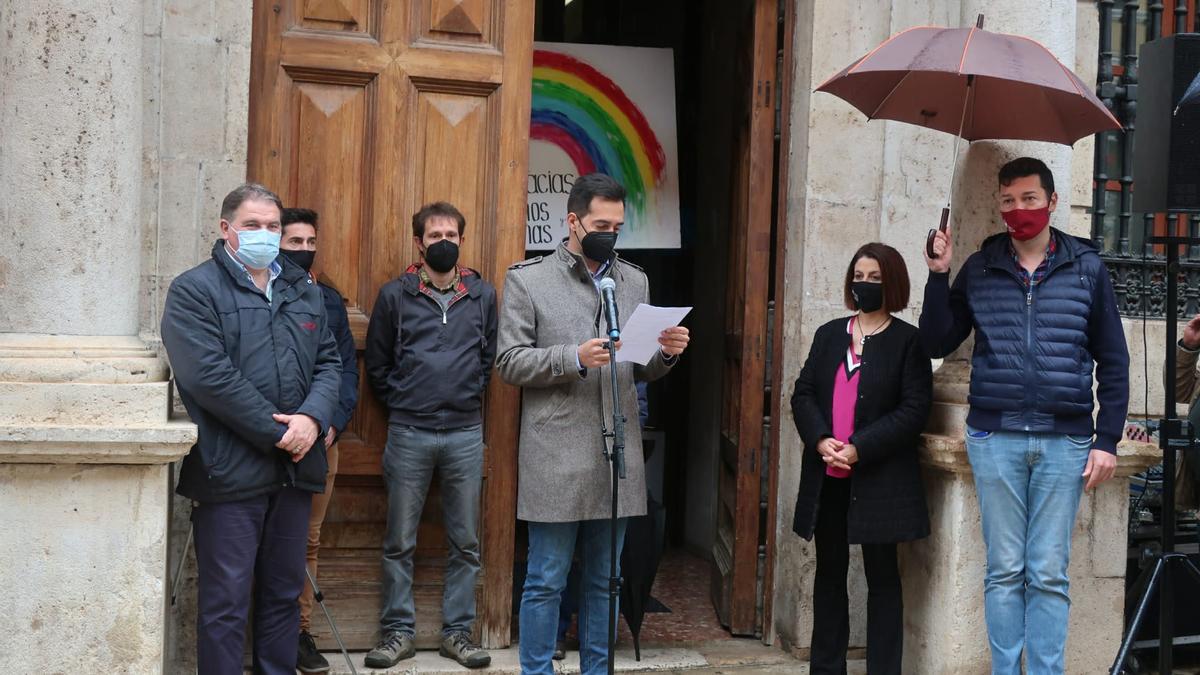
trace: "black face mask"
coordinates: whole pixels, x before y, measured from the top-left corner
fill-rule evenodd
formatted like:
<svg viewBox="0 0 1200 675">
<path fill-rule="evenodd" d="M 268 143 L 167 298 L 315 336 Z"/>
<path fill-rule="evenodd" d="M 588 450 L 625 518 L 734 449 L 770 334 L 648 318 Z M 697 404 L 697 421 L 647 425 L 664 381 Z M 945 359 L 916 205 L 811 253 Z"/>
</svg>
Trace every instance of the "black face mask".
<svg viewBox="0 0 1200 675">
<path fill-rule="evenodd" d="M 614 250 L 618 235 L 614 232 L 603 232 L 593 231 L 585 234 L 580 241 L 581 248 L 584 255 L 591 260 L 600 263 L 609 262 L 614 256 Z"/>
<path fill-rule="evenodd" d="M 459 245 L 449 240 L 443 239 L 425 248 L 424 259 L 431 269 L 439 273 L 447 273 L 455 267 L 459 256 Z"/>
<path fill-rule="evenodd" d="M 294 250 L 280 249 L 280 253 L 285 256 L 293 262 L 301 267 L 306 271 L 310 271 L 315 259 L 316 252 L 307 250 Z"/>
<path fill-rule="evenodd" d="M 851 294 L 859 310 L 865 313 L 869 313 L 874 312 L 883 307 L 882 283 L 858 281 L 851 284 Z"/>
</svg>

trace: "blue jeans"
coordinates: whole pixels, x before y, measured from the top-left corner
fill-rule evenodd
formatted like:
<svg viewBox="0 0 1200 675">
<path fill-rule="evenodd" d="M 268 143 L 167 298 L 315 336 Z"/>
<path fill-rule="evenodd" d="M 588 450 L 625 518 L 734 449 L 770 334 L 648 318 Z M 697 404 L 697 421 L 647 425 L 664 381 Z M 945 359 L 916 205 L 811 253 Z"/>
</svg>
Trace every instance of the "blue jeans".
<svg viewBox="0 0 1200 675">
<path fill-rule="evenodd" d="M 480 425 L 450 430 L 431 430 L 390 423 L 383 459 L 383 475 L 388 495 L 388 519 L 383 548 L 383 588 L 381 626 L 384 634 L 394 631 L 415 635 L 415 604 L 413 592 L 413 561 L 421 515 L 434 470 L 439 472 L 443 516 L 448 548 L 448 559 L 444 582 L 442 635 L 471 631 L 476 617 L 475 585 L 480 569 L 480 550 L 478 534 L 483 457 L 483 439 Z"/>
<path fill-rule="evenodd" d="M 1072 531 L 1084 483 L 1082 474 L 1092 447 L 1092 439 L 1059 434 L 1016 432 L 985 432 L 968 427 L 966 443 L 978 494 L 987 559 L 985 586 L 985 611 L 994 675 L 1020 675 L 1022 650 L 1026 651 L 1028 674 L 1063 673 L 1069 611 L 1068 568 Z"/>
<path fill-rule="evenodd" d="M 608 519 L 560 523 L 528 522 L 529 541 L 528 568 L 520 607 L 519 624 L 520 633 L 519 654 L 523 675 L 553 675 L 552 658 L 558 631 L 559 607 L 578 538 L 580 545 L 579 570 L 580 596 L 578 626 L 582 675 L 600 675 L 607 672 L 610 552 L 611 548 L 611 529 Z M 627 519 L 619 519 L 617 537 L 618 575 L 621 550 Z"/>
</svg>

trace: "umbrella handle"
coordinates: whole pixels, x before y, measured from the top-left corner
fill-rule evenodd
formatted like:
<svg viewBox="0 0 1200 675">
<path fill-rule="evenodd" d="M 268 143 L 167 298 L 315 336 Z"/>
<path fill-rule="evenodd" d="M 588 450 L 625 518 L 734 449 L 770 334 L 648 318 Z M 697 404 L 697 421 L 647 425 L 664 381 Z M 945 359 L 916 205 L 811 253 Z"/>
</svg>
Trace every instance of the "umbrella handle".
<svg viewBox="0 0 1200 675">
<path fill-rule="evenodd" d="M 937 231 L 946 232 L 948 223 L 949 213 L 949 208 L 945 206 L 942 210 L 940 224 L 938 230 L 930 229 L 927 236 L 926 248 L 926 252 L 929 258 L 936 259 L 940 256 L 935 254 L 933 247 Z"/>
</svg>

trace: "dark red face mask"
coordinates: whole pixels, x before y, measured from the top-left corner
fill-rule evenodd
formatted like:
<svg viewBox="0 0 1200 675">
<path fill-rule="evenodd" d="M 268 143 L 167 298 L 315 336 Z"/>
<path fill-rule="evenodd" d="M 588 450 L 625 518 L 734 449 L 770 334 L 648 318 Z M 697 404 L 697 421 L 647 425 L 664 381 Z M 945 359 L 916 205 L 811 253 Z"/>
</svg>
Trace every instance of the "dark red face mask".
<svg viewBox="0 0 1200 675">
<path fill-rule="evenodd" d="M 1015 209 L 1000 213 L 1011 236 L 1018 241 L 1027 241 L 1032 239 L 1042 232 L 1048 224 L 1050 219 L 1049 206 L 1038 209 Z"/>
</svg>

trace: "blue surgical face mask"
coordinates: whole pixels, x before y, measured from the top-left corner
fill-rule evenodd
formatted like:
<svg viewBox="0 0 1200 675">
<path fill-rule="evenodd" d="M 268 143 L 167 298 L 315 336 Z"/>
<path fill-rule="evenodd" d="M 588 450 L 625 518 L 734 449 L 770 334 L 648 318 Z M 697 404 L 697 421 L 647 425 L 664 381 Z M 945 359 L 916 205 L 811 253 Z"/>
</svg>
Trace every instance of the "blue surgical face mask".
<svg viewBox="0 0 1200 675">
<path fill-rule="evenodd" d="M 281 234 L 265 229 L 252 230 L 236 231 L 238 239 L 238 247 L 235 254 L 247 267 L 254 269 L 267 269 L 279 254 L 279 249 Z"/>
</svg>

